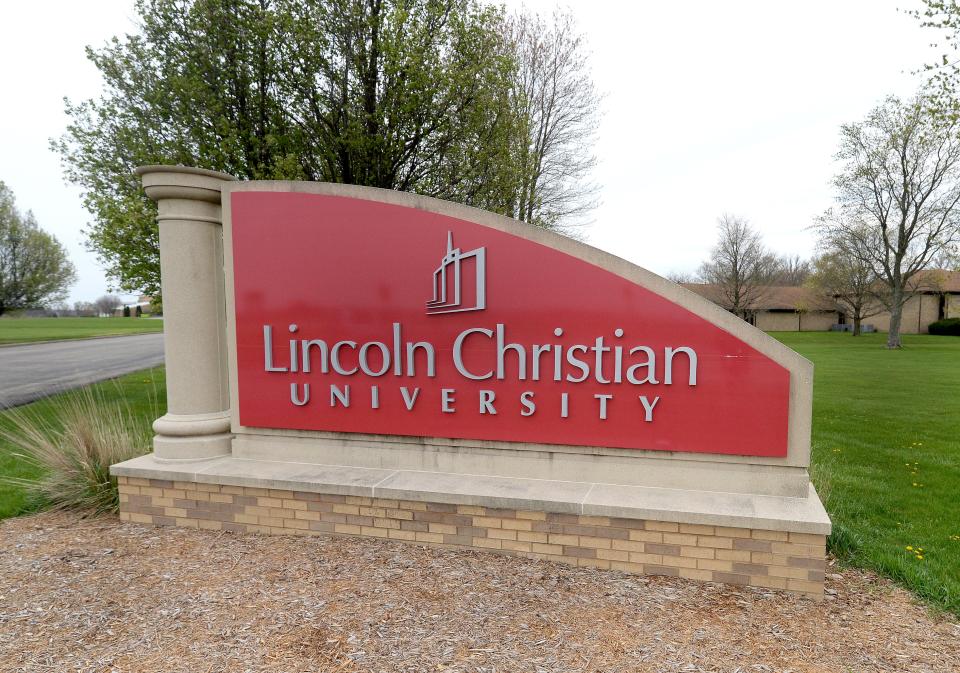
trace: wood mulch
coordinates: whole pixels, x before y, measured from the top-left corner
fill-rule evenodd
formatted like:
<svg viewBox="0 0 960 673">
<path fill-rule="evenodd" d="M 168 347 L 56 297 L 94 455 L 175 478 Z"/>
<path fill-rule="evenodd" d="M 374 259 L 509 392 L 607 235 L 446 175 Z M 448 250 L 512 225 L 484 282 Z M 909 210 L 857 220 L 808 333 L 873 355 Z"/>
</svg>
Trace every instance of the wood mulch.
<svg viewBox="0 0 960 673">
<path fill-rule="evenodd" d="M 586 671 L 784 671 L 960 671 L 960 624 L 931 614 L 905 592 L 872 575 L 857 571 L 829 572 L 827 601 L 818 602 L 777 592 L 631 575 L 467 551 L 452 551 L 370 539 L 269 537 L 126 525 L 112 518 L 80 519 L 76 515 L 47 513 L 0 522 L 0 671 L 127 671 L 131 672 L 280 671 L 418 672 L 423 671 L 506 672 Z"/>
</svg>

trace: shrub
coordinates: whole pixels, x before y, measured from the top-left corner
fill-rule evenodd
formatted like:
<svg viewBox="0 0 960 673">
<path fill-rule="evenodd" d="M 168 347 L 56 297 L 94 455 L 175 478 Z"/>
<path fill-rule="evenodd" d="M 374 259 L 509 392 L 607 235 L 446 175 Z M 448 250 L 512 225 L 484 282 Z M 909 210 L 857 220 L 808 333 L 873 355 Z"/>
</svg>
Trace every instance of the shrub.
<svg viewBox="0 0 960 673">
<path fill-rule="evenodd" d="M 4 481 L 22 487 L 43 504 L 58 509 L 78 509 L 93 513 L 117 512 L 119 501 L 116 479 L 109 475 L 110 465 L 150 452 L 152 434 L 150 419 L 143 415 L 134 414 L 124 405 L 106 401 L 88 388 L 65 397 L 55 404 L 53 413 L 43 414 L 13 410 L 8 413 L 11 422 L 8 427 L 0 428 L 0 441 L 10 445 L 14 456 L 34 465 L 41 476 L 35 479 L 6 477 Z"/>
<path fill-rule="evenodd" d="M 930 324 L 928 329 L 930 334 L 939 335 L 947 335 L 960 336 L 960 318 L 950 318 L 948 319 L 943 319 Z"/>
</svg>

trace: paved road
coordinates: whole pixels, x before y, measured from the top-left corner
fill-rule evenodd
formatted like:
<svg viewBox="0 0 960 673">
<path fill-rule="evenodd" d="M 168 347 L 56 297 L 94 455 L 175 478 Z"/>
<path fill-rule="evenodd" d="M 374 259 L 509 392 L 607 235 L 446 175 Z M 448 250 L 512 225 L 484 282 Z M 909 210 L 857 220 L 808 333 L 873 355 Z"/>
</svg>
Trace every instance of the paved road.
<svg viewBox="0 0 960 673">
<path fill-rule="evenodd" d="M 163 334 L 145 334 L 141 335 L 21 345 L 0 348 L 0 409 L 23 404 L 54 393 L 110 378 L 163 363 Z"/>
</svg>

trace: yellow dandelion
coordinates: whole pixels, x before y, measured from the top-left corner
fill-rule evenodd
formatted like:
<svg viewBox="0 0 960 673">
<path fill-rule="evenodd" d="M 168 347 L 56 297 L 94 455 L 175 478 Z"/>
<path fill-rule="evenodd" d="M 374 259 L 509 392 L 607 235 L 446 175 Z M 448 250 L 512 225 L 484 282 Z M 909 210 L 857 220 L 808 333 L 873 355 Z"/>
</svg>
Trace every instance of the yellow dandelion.
<svg viewBox="0 0 960 673">
<path fill-rule="evenodd" d="M 922 560 L 924 558 L 923 555 L 917 555 L 917 559 L 920 560 Z"/>
<path fill-rule="evenodd" d="M 907 547 L 906 545 L 906 550 L 911 550 L 912 552 L 913 548 L 913 547 L 908 545 Z"/>
</svg>

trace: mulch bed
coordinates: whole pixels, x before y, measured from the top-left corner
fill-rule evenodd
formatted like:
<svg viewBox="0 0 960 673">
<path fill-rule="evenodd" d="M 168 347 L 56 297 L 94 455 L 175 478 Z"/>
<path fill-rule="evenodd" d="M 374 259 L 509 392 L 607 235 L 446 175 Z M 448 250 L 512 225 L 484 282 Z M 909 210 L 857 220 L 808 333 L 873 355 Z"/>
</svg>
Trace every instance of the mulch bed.
<svg viewBox="0 0 960 673">
<path fill-rule="evenodd" d="M 208 671 L 462 671 L 467 672 L 634 671 L 960 671 L 960 624 L 931 614 L 907 593 L 868 573 L 829 571 L 827 600 L 818 602 L 777 592 L 624 574 L 466 551 L 452 551 L 371 539 L 270 537 L 126 525 L 112 518 L 81 519 L 74 515 L 48 513 L 0 522 L 0 671 L 153 671 L 198 673 Z"/>
</svg>

